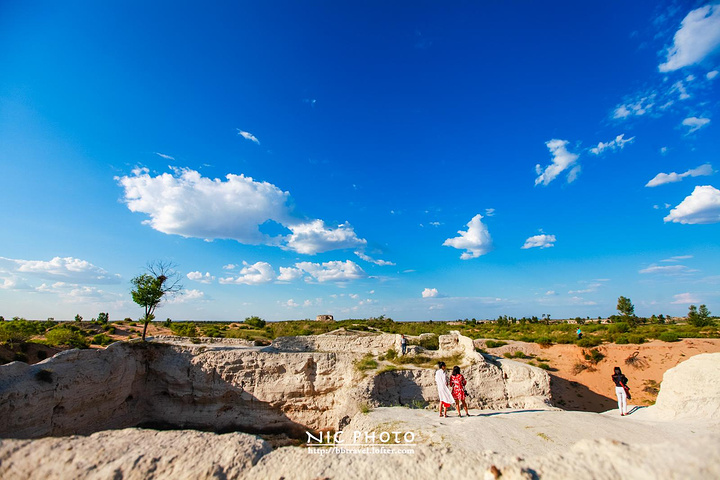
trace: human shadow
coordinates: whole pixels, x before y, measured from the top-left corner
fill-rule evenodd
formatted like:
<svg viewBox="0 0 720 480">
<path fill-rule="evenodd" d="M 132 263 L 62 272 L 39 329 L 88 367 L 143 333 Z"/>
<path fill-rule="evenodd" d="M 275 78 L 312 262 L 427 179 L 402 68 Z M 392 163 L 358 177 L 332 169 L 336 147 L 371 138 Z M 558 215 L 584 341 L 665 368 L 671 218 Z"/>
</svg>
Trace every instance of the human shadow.
<svg viewBox="0 0 720 480">
<path fill-rule="evenodd" d="M 594 392 L 584 385 L 577 382 L 571 381 L 555 375 L 550 374 L 551 399 L 553 406 L 566 410 L 595 412 L 600 413 L 611 409 L 618 404 L 616 400 L 599 394 Z"/>
</svg>

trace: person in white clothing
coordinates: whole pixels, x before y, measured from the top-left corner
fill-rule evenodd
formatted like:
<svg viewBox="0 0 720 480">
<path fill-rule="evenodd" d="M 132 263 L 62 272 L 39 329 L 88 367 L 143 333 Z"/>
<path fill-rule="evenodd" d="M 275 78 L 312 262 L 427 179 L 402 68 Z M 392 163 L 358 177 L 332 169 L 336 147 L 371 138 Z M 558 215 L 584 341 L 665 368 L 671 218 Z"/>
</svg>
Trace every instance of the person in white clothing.
<svg viewBox="0 0 720 480">
<path fill-rule="evenodd" d="M 446 366 L 444 362 L 439 362 L 437 371 L 436 369 L 435 379 L 438 390 L 439 400 L 440 400 L 439 409 L 440 417 L 447 417 L 447 408 L 451 406 L 455 403 L 448 385 L 448 380 L 446 374 Z"/>
<path fill-rule="evenodd" d="M 615 385 L 615 389 L 618 402 L 618 406 L 621 416 L 624 416 L 628 414 L 627 404 L 627 400 L 631 398 L 627 384 L 628 380 L 622 372 L 619 366 L 614 368 L 614 373 L 611 377 Z"/>
</svg>

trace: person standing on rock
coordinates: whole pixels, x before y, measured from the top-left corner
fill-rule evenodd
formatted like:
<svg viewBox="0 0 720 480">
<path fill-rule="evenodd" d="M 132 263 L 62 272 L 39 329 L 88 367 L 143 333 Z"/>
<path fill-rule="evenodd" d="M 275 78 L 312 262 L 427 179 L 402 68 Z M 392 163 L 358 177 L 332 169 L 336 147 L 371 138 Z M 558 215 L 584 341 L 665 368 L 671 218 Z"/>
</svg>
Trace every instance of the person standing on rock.
<svg viewBox="0 0 720 480">
<path fill-rule="evenodd" d="M 439 409 L 440 417 L 447 417 L 447 408 L 451 406 L 454 402 L 450 389 L 448 387 L 448 380 L 446 374 L 446 364 L 443 362 L 439 362 L 437 371 L 436 369 L 435 379 L 438 390 L 439 400 L 440 400 Z"/>
<path fill-rule="evenodd" d="M 405 355 L 406 354 L 408 342 L 407 339 L 403 333 L 401 336 L 401 343 L 400 341 L 401 347 L 402 355 Z"/>
<path fill-rule="evenodd" d="M 627 385 L 628 380 L 622 372 L 619 366 L 614 368 L 614 373 L 611 377 L 615 385 L 615 389 L 621 416 L 627 415 L 627 400 L 631 398 L 629 393 L 629 389 Z"/>
<path fill-rule="evenodd" d="M 466 397 L 465 390 L 466 381 L 464 377 L 460 372 L 459 366 L 454 366 L 452 372 L 450 379 L 450 385 L 452 389 L 452 395 L 455 401 L 455 402 L 459 416 L 462 417 L 461 410 L 461 404 L 465 411 L 467 416 L 470 416 L 466 403 L 465 398 Z"/>
</svg>

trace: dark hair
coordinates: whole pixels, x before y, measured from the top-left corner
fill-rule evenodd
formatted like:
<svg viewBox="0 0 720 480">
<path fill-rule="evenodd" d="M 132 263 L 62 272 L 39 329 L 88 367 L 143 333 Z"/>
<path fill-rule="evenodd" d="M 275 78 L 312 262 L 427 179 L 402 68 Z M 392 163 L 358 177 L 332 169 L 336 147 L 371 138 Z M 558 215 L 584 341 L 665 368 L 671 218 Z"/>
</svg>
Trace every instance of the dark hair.
<svg viewBox="0 0 720 480">
<path fill-rule="evenodd" d="M 439 363 L 438 361 L 438 368 L 442 368 L 446 366 L 445 362 L 440 361 Z"/>
<path fill-rule="evenodd" d="M 614 367 L 614 373 L 619 375 L 622 374 L 621 369 L 620 367 Z"/>
<path fill-rule="evenodd" d="M 459 366 L 454 366 L 452 372 L 453 376 L 454 375 L 460 374 L 460 370 Z"/>
</svg>

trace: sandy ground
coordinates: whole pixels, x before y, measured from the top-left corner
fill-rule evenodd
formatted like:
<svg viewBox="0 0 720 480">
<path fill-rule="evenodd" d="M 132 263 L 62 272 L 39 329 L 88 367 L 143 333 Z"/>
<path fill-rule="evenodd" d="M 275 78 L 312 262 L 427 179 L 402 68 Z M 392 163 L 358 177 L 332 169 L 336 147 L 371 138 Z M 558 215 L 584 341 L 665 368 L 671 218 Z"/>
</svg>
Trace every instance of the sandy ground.
<svg viewBox="0 0 720 480">
<path fill-rule="evenodd" d="M 646 406 L 654 403 L 664 372 L 693 356 L 703 353 L 713 353 L 720 352 L 720 339 L 686 339 L 676 342 L 653 341 L 638 345 L 627 345 L 607 344 L 595 347 L 606 357 L 594 366 L 583 357 L 588 350 L 574 345 L 555 345 L 545 348 L 533 343 L 515 342 L 510 341 L 506 346 L 485 350 L 492 355 L 502 356 L 506 352 L 521 351 L 534 358 L 517 361 L 538 363 L 542 361 L 549 364 L 551 368 L 553 398 L 556 406 L 569 410 L 577 410 L 593 412 L 603 412 L 617 407 L 614 385 L 610 379 L 615 366 L 619 366 L 627 377 L 634 405 Z M 574 369 L 579 362 L 591 368 L 576 373 Z M 634 357 L 634 361 L 627 363 L 628 359 Z"/>
</svg>

